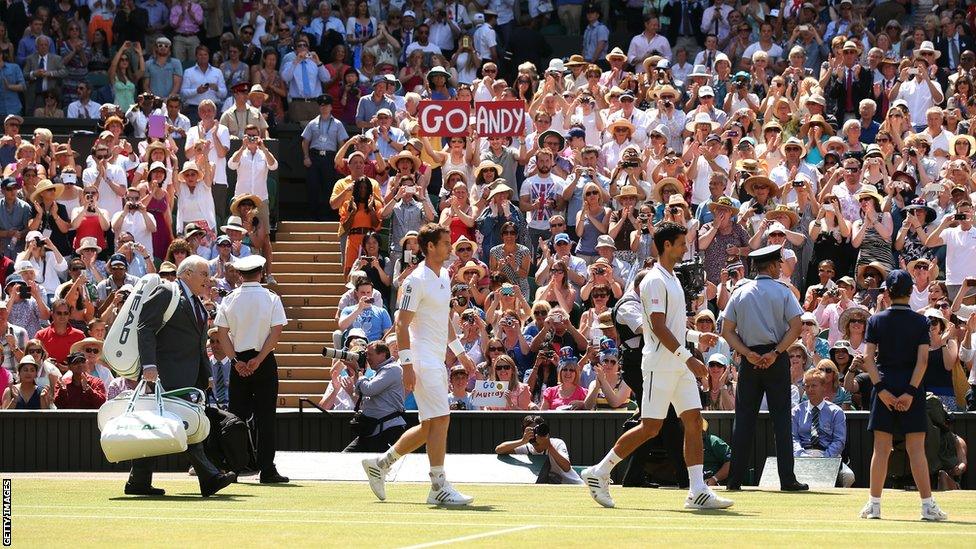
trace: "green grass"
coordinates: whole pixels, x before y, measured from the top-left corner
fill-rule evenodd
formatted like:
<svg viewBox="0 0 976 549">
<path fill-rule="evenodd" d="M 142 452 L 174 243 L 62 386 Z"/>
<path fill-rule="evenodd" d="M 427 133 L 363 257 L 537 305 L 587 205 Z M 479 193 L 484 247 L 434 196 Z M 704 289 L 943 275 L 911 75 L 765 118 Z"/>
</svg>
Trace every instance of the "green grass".
<svg viewBox="0 0 976 549">
<path fill-rule="evenodd" d="M 937 493 L 937 500 L 952 520 L 944 524 L 918 522 L 918 494 L 888 490 L 883 503 L 884 521 L 864 521 L 856 516 L 866 497 L 864 489 L 802 494 L 751 491 L 730 494 L 737 504 L 729 511 L 695 512 L 682 509 L 684 491 L 613 487 L 617 509 L 603 509 L 593 502 L 583 486 L 463 485 L 462 490 L 476 497 L 475 506 L 460 510 L 438 509 L 425 504 L 427 485 L 390 482 L 387 503 L 375 501 L 366 483 L 306 482 L 270 487 L 247 482 L 231 486 L 215 498 L 200 499 L 195 480 L 157 480 L 156 485 L 168 491 L 163 498 L 135 498 L 122 495 L 123 480 L 100 477 L 54 479 L 17 476 L 13 481 L 13 547 L 147 547 L 151 546 L 258 547 L 402 547 L 419 544 L 458 545 L 481 547 L 643 547 L 665 545 L 797 546 L 805 543 L 826 546 L 907 546 L 972 547 L 976 538 L 976 496 L 971 492 Z M 482 535 L 474 538 L 450 542 L 456 538 Z"/>
</svg>

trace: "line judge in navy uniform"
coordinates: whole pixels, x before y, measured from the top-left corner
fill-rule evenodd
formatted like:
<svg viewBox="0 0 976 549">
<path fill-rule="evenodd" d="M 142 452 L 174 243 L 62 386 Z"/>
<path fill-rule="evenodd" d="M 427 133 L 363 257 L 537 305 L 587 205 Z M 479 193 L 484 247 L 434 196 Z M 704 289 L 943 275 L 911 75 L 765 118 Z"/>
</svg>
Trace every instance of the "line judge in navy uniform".
<svg viewBox="0 0 976 549">
<path fill-rule="evenodd" d="M 893 434 L 904 435 L 914 480 L 922 501 L 921 520 L 944 521 L 949 517 L 933 501 L 925 445 L 925 438 L 929 422 L 926 410 L 923 380 L 928 361 L 930 340 L 928 319 L 911 310 L 909 303 L 915 282 L 907 271 L 897 269 L 888 274 L 885 283 L 892 306 L 872 316 L 867 323 L 865 340 L 864 369 L 869 374 L 873 387 L 868 428 L 875 435 L 871 467 L 869 500 L 860 513 L 861 518 L 876 519 L 881 517 L 880 501 L 888 468 L 888 461 L 892 448 Z"/>
<path fill-rule="evenodd" d="M 275 451 L 275 419 L 278 391 L 278 373 L 274 351 L 287 319 L 279 296 L 259 284 L 266 259 L 256 254 L 236 260 L 233 265 L 243 277 L 243 284 L 222 299 L 215 321 L 219 341 L 228 354 L 234 357 L 229 390 L 230 394 L 229 411 L 246 421 L 253 413 L 257 442 L 257 464 L 260 471 L 260 482 L 266 484 L 288 482 L 288 478 L 279 474 L 274 463 Z"/>
<path fill-rule="evenodd" d="M 302 131 L 302 140 L 303 164 L 307 170 L 306 174 L 307 196 L 310 206 L 309 210 L 315 215 L 338 220 L 338 213 L 330 208 L 325 207 L 332 194 L 332 189 L 339 178 L 335 165 L 335 157 L 338 150 L 349 137 L 343 123 L 332 115 L 332 97 L 324 94 L 318 97 L 319 115 L 311 120 Z"/>
<path fill-rule="evenodd" d="M 801 316 L 803 310 L 788 286 L 776 281 L 780 277 L 782 259 L 781 246 L 773 245 L 752 252 L 748 255 L 760 274 L 754 280 L 746 280 L 737 285 L 723 314 L 722 334 L 733 349 L 743 357 L 740 366 L 736 398 L 731 467 L 728 483 L 729 489 L 740 489 L 751 457 L 757 419 L 762 399 L 765 394 L 774 431 L 777 460 L 781 491 L 807 491 L 808 485 L 797 482 L 793 469 L 790 386 L 791 382 L 789 361 L 785 350 L 798 338 L 802 327 Z"/>
<path fill-rule="evenodd" d="M 210 294 L 209 266 L 206 259 L 193 254 L 182 261 L 177 271 L 177 289 L 180 293 L 179 303 L 172 317 L 163 325 L 163 316 L 171 301 L 173 291 L 166 285 L 159 285 L 152 292 L 141 309 L 137 331 L 138 347 L 143 379 L 154 382 L 158 379 L 164 388 L 170 390 L 188 387 L 207 388 L 210 368 L 209 359 L 206 350 L 208 316 L 201 297 Z M 185 453 L 197 475 L 202 497 L 208 497 L 237 480 L 233 473 L 221 473 L 205 455 L 202 443 L 189 445 Z M 153 458 L 133 460 L 130 475 L 125 487 L 125 494 L 158 496 L 165 494 L 164 490 L 151 487 Z"/>
</svg>

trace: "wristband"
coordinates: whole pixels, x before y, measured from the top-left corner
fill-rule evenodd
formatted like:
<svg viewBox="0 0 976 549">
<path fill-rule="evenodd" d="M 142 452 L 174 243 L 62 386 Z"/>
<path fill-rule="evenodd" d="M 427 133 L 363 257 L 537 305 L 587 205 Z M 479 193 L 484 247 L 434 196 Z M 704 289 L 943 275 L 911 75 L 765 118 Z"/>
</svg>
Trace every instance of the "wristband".
<svg viewBox="0 0 976 549">
<path fill-rule="evenodd" d="M 677 358 L 683 362 L 685 362 L 692 357 L 692 353 L 685 346 L 681 346 L 673 353 Z"/>
<path fill-rule="evenodd" d="M 412 358 L 412 354 L 410 349 L 401 349 L 398 354 L 399 362 L 403 365 L 410 364 L 411 366 L 413 362 Z"/>
<path fill-rule="evenodd" d="M 448 344 L 448 348 L 457 356 L 459 356 L 466 351 L 463 344 L 461 343 L 460 339 L 455 339 Z"/>
<path fill-rule="evenodd" d="M 877 381 L 879 382 L 873 384 L 873 386 L 875 393 L 879 393 L 883 390 L 885 390 L 885 388 L 883 380 L 881 381 Z"/>
<path fill-rule="evenodd" d="M 913 386 L 909 384 L 908 384 L 905 389 L 904 393 L 910 395 L 913 397 L 917 396 L 918 387 Z"/>
</svg>

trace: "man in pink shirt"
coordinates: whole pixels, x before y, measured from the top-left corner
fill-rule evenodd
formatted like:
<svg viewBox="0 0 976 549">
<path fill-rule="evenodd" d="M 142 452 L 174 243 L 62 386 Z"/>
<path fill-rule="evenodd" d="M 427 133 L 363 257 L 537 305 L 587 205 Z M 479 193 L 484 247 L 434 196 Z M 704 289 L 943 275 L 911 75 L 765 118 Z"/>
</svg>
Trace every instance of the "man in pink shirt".
<svg viewBox="0 0 976 549">
<path fill-rule="evenodd" d="M 196 48 L 201 44 L 197 35 L 204 20 L 202 6 L 190 0 L 178 0 L 172 7 L 170 13 L 170 23 L 176 34 L 173 38 L 172 56 L 183 62 L 191 60 Z"/>
</svg>

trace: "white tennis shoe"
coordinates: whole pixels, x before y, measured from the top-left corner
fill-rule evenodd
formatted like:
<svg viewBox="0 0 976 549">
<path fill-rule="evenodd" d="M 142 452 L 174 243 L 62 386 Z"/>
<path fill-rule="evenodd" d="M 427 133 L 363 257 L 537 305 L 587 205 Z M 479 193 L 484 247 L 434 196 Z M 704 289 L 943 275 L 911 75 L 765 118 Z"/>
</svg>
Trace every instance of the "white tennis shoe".
<svg viewBox="0 0 976 549">
<path fill-rule="evenodd" d="M 696 494 L 692 493 L 688 495 L 684 505 L 685 509 L 724 509 L 730 507 L 735 503 L 732 500 L 720 497 L 709 489 L 706 489 Z"/>
<path fill-rule="evenodd" d="M 865 504 L 860 513 L 860 518 L 865 519 L 881 519 L 881 507 L 879 503 L 873 503 L 869 501 Z"/>
<path fill-rule="evenodd" d="M 933 503 L 930 505 L 923 504 L 920 519 L 924 521 L 944 521 L 948 519 L 948 515 L 939 508 L 937 504 Z"/>
<path fill-rule="evenodd" d="M 462 506 L 471 504 L 475 498 L 463 494 L 458 491 L 449 483 L 445 482 L 441 489 L 435 490 L 432 486 L 427 499 L 427 503 L 432 505 L 449 506 Z"/>
<path fill-rule="evenodd" d="M 362 466 L 368 478 L 370 487 L 376 497 L 381 501 L 385 501 L 386 497 L 385 490 L 385 481 L 389 468 L 385 468 L 379 465 L 379 458 L 374 457 L 361 460 Z"/>
<path fill-rule="evenodd" d="M 580 475 L 587 486 L 591 496 L 595 501 L 604 507 L 609 508 L 616 507 L 609 491 L 609 486 L 610 480 L 609 475 L 600 476 L 596 474 L 592 466 L 583 470 Z"/>
</svg>

